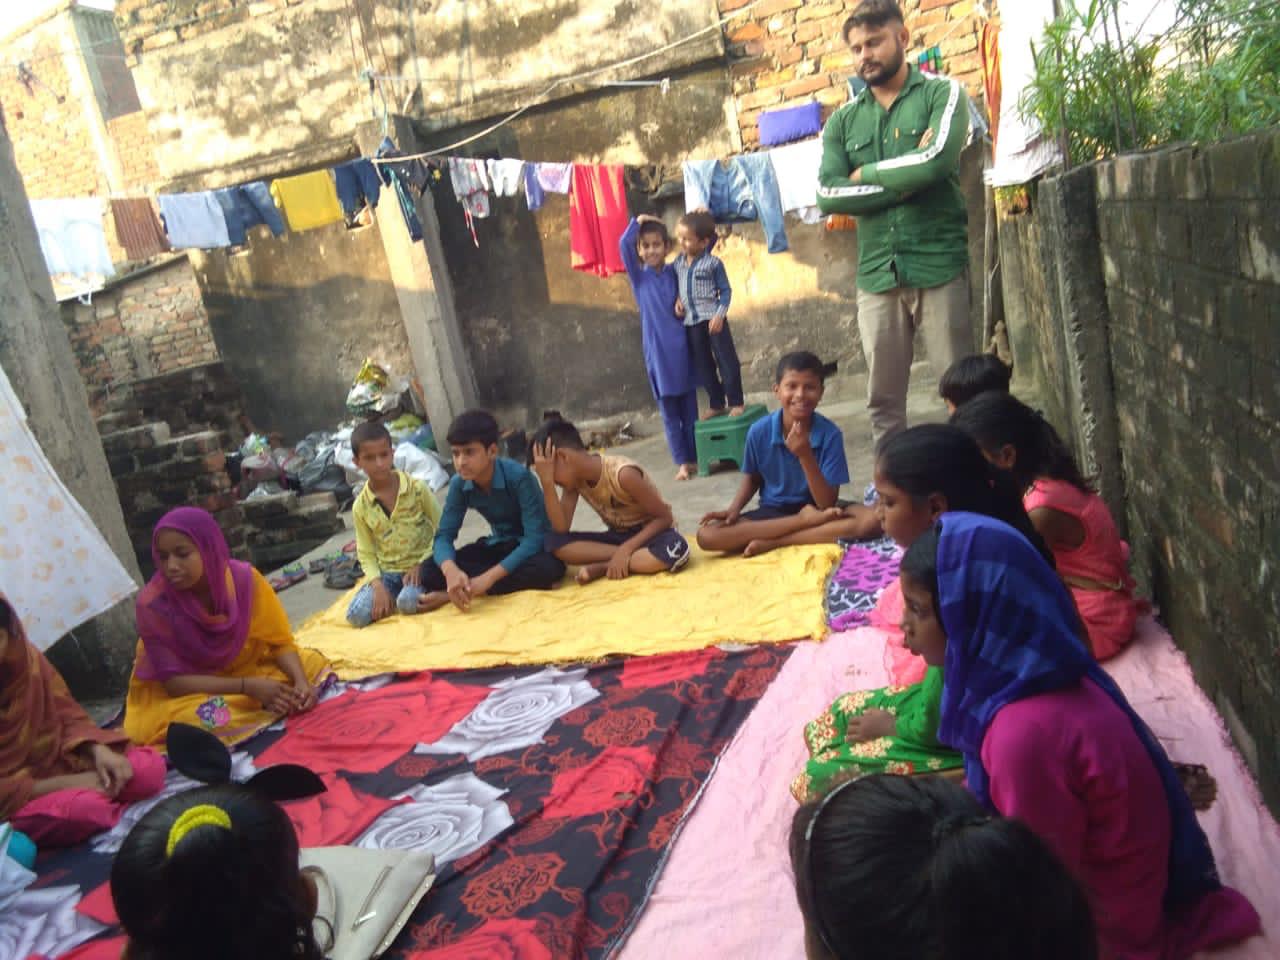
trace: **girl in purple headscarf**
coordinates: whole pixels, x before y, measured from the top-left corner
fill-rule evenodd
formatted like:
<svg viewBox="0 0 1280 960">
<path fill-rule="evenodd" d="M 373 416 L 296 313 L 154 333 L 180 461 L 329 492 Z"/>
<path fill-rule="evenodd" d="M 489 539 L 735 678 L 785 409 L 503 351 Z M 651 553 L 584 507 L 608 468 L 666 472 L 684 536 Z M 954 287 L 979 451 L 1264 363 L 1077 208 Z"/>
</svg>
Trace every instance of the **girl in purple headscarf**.
<svg viewBox="0 0 1280 960">
<path fill-rule="evenodd" d="M 284 715 L 308 710 L 316 703 L 319 679 L 328 675 L 328 663 L 320 653 L 296 647 L 285 612 L 270 584 L 250 564 L 232 559 L 220 528 L 210 514 L 198 508 L 180 507 L 163 516 L 153 532 L 152 555 L 156 572 L 135 601 L 140 638 L 126 705 L 124 732 L 137 744 L 163 743 L 169 724 L 176 721 L 202 726 L 230 744 L 243 739 Z"/>
</svg>

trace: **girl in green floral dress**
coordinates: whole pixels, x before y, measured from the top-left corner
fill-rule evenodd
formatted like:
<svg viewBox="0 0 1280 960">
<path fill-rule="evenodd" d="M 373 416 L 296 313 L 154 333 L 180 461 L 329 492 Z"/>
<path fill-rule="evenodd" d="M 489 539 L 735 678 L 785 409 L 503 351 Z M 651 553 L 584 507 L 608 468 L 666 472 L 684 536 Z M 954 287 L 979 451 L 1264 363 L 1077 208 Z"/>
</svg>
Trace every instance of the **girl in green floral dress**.
<svg viewBox="0 0 1280 960">
<path fill-rule="evenodd" d="M 841 780 L 873 773 L 909 774 L 961 769 L 963 757 L 936 740 L 943 684 L 942 668 L 930 667 L 921 683 L 846 693 L 803 729 L 810 759 L 791 785 L 791 792 L 801 804 L 819 797 Z M 934 524 L 938 516 L 949 510 L 961 510 L 993 516 L 1020 530 L 1052 564 L 1051 555 L 1028 521 L 1017 486 L 988 463 L 975 441 L 951 425 L 926 424 L 901 432 L 885 442 L 877 460 L 874 477 L 878 497 L 877 508 L 885 534 L 905 549 Z"/>
</svg>

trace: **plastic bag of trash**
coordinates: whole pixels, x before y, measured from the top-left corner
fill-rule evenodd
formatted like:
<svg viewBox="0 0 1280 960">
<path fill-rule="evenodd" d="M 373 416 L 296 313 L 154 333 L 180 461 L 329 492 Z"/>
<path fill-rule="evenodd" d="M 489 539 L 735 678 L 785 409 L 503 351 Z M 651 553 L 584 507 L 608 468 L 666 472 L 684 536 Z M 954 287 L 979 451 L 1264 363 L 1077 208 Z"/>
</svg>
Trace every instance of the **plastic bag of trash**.
<svg viewBox="0 0 1280 960">
<path fill-rule="evenodd" d="M 347 409 L 358 415 L 365 415 L 376 410 L 391 379 L 388 372 L 370 358 L 366 358 L 354 379 L 346 400 Z"/>
<path fill-rule="evenodd" d="M 240 454 L 246 458 L 266 452 L 270 449 L 269 439 L 264 435 L 257 433 L 251 433 L 244 441 L 239 449 Z"/>
<path fill-rule="evenodd" d="M 442 459 L 434 452 L 422 450 L 409 441 L 396 446 L 393 457 L 394 467 L 427 484 L 432 491 L 437 491 L 447 485 L 449 478 Z M 338 447 L 334 452 L 335 462 L 344 467 L 348 481 L 357 491 L 367 480 L 367 476 L 355 463 L 349 444 Z"/>
<path fill-rule="evenodd" d="M 412 443 L 407 441 L 398 445 L 395 450 L 393 461 L 397 468 L 426 483 L 433 492 L 442 488 L 448 484 L 449 476 L 440 457 L 431 451 L 424 451 Z"/>
<path fill-rule="evenodd" d="M 391 435 L 394 443 L 398 444 L 408 440 L 411 436 L 423 423 L 422 419 L 411 413 L 404 413 L 394 419 L 384 424 Z"/>
</svg>

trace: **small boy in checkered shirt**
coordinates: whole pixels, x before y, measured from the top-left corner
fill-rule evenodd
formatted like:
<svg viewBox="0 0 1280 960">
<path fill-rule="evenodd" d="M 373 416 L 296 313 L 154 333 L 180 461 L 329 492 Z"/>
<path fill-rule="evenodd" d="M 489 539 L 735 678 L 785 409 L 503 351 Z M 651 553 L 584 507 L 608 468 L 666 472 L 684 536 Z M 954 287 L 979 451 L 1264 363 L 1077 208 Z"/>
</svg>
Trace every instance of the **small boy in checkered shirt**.
<svg viewBox="0 0 1280 960">
<path fill-rule="evenodd" d="M 740 363 L 727 319 L 732 292 L 722 260 L 710 253 L 715 241 L 715 222 L 709 211 L 697 210 L 684 215 L 678 222 L 676 234 L 680 252 L 674 262 L 678 284 L 677 316 L 682 317 L 691 354 L 700 384 L 708 393 L 711 408 L 702 415 L 703 419 L 725 414 L 740 415 L 744 409 Z"/>
</svg>

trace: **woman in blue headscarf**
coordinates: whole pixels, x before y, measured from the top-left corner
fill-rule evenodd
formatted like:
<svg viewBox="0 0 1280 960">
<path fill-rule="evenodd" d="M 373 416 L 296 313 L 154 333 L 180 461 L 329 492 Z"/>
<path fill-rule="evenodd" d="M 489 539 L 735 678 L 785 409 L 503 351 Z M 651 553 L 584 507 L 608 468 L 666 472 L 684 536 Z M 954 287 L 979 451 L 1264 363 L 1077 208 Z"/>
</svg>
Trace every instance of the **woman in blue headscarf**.
<svg viewBox="0 0 1280 960">
<path fill-rule="evenodd" d="M 909 549 L 900 568 L 905 607 L 903 626 L 907 646 L 933 666 L 945 666 L 938 739 L 963 753 L 967 783 L 979 800 L 1001 814 L 1021 819 L 1045 840 L 1084 885 L 1093 908 L 1103 955 L 1121 960 L 1178 960 L 1200 950 L 1241 940 L 1260 932 L 1259 915 L 1241 894 L 1221 885 L 1210 848 L 1181 783 L 1162 747 L 1082 643 L 1074 604 L 1062 581 L 1020 534 L 998 520 L 967 513 L 948 513 Z"/>
</svg>

